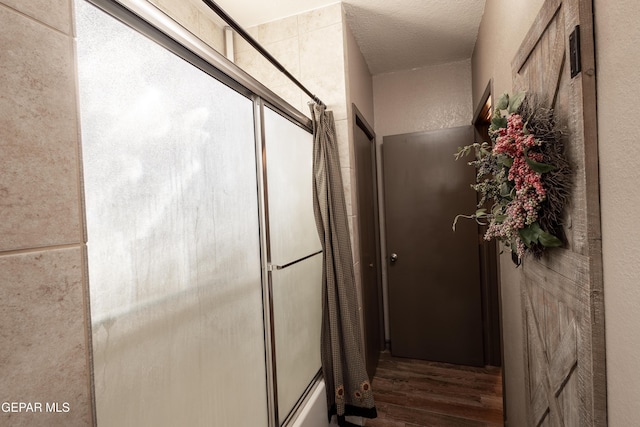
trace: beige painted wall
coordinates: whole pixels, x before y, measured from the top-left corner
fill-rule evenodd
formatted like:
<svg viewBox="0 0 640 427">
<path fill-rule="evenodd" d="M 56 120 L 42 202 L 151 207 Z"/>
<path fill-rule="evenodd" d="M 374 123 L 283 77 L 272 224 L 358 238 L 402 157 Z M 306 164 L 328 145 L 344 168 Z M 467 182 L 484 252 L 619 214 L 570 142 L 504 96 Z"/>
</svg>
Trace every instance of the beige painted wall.
<svg viewBox="0 0 640 427">
<path fill-rule="evenodd" d="M 345 40 L 345 59 L 347 82 L 347 97 L 348 107 L 351 108 L 351 103 L 355 104 L 370 126 L 374 126 L 373 80 L 367 64 L 363 55 L 347 22 L 345 17 L 343 21 Z M 350 112 L 349 116 L 351 119 L 352 115 Z"/>
<path fill-rule="evenodd" d="M 594 0 L 596 45 L 599 158 L 605 307 L 609 425 L 615 427 L 637 425 L 640 419 L 640 314 L 640 243 L 640 228 L 638 224 L 638 213 L 640 209 L 640 169 L 637 164 L 638 153 L 637 142 L 640 90 L 640 55 L 637 47 L 640 36 L 640 3 L 636 0 L 622 0 L 614 3 L 604 0 Z"/>
<path fill-rule="evenodd" d="M 86 252 L 77 111 L 72 8 L 71 0 L 39 1 L 0 0 L 0 293 L 0 402 L 30 402 L 36 412 L 13 413 L 0 410 L 0 425 L 23 426 L 43 425 L 58 426 L 93 426 L 88 309 L 88 288 L 85 258 Z M 47 411 L 47 404 L 58 404 L 59 413 Z"/>
<path fill-rule="evenodd" d="M 473 106 L 477 105 L 489 81 L 493 78 L 493 94 L 498 95 L 511 91 L 512 84 L 511 71 L 511 61 L 544 1 L 542 0 L 487 0 L 472 60 L 473 78 Z M 508 253 L 504 253 L 500 260 L 500 271 L 504 357 L 503 364 L 505 378 L 506 412 L 509 426 L 517 426 L 526 425 L 526 416 L 524 402 L 525 397 L 523 341 L 522 332 L 520 294 L 520 271 L 515 269 Z"/>
<path fill-rule="evenodd" d="M 343 39 L 345 62 L 347 115 L 348 151 L 349 170 L 350 176 L 349 180 L 354 189 L 357 187 L 356 163 L 354 149 L 354 133 L 357 126 L 354 119 L 353 103 L 370 126 L 374 127 L 373 102 L 373 86 L 372 77 L 369 71 L 368 66 L 352 33 L 347 23 L 346 17 L 343 10 Z M 359 207 L 356 189 L 351 194 L 352 214 L 350 218 L 350 229 L 353 246 L 354 269 L 356 276 L 356 283 L 358 295 L 359 311 L 362 329 L 362 345 L 366 350 L 365 335 L 365 323 L 363 307 L 362 272 L 361 273 L 360 252 Z M 341 159 L 341 163 L 345 158 L 346 152 Z"/>
<path fill-rule="evenodd" d="M 374 91 L 374 111 L 376 119 L 375 133 L 380 137 L 391 135 L 470 125 L 473 113 L 471 99 L 471 60 L 457 62 L 409 70 L 376 75 L 373 77 Z"/>
<path fill-rule="evenodd" d="M 601 211 L 603 247 L 607 357 L 607 383 L 609 424 L 613 427 L 635 425 L 640 418 L 640 358 L 638 354 L 640 339 L 636 332 L 640 327 L 640 292 L 637 285 L 640 280 L 640 269 L 637 262 L 640 257 L 640 234 L 636 219 L 640 204 L 640 173 L 635 164 L 635 119 L 640 113 L 640 107 L 633 101 L 640 96 L 640 81 L 637 70 L 640 66 L 640 57 L 637 53 L 637 42 L 640 38 L 640 30 L 636 24 L 640 16 L 640 4 L 634 0 L 627 0 L 616 3 L 615 7 L 605 0 L 594 0 L 597 72 L 598 122 Z M 488 0 L 473 58 L 474 86 L 474 105 L 478 101 L 489 79 L 494 78 L 494 93 L 498 94 L 511 89 L 511 61 L 522 39 L 542 4 L 542 0 L 530 1 Z M 507 406 L 509 425 L 524 425 L 524 389 L 519 274 L 512 266 L 507 256 L 501 260 L 501 272 Z"/>
<path fill-rule="evenodd" d="M 524 37 L 541 7 L 544 2 L 543 0 L 486 0 L 485 9 L 472 59 L 473 81 L 473 105 L 476 106 L 489 81 L 493 77 L 494 93 L 499 95 L 511 90 L 512 81 L 511 74 L 511 62 Z"/>
</svg>

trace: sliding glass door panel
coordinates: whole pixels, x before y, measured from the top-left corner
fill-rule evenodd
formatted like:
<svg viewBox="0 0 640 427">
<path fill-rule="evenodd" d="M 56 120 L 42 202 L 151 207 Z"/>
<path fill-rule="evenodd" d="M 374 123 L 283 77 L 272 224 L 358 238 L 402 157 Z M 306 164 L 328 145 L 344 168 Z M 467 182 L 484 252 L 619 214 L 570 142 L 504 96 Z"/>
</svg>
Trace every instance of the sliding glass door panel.
<svg viewBox="0 0 640 427">
<path fill-rule="evenodd" d="M 283 423 L 321 368 L 320 351 L 322 264 L 321 247 L 314 219 L 312 178 L 313 138 L 311 134 L 269 108 L 264 108 L 264 134 L 269 236 L 271 263 L 273 267 L 271 273 L 274 341 L 279 423 Z"/>
<path fill-rule="evenodd" d="M 272 278 L 275 340 L 277 376 L 278 404 L 278 411 L 282 422 L 321 368 L 320 353 L 321 306 L 322 255 L 319 254 L 283 269 L 272 271 Z"/>
<path fill-rule="evenodd" d="M 275 265 L 285 265 L 321 250 L 321 246 L 318 236 L 313 212 L 312 171 L 312 158 L 313 138 L 311 134 L 280 115 L 269 108 L 264 108 L 264 121 L 268 198 L 268 212 L 271 246 L 271 262 Z"/>
<path fill-rule="evenodd" d="M 204 426 L 268 426 L 266 379 L 253 102 L 116 20 L 81 0 L 76 3 L 77 55 L 83 149 L 91 310 L 93 330 L 95 388 L 98 425 Z"/>
</svg>

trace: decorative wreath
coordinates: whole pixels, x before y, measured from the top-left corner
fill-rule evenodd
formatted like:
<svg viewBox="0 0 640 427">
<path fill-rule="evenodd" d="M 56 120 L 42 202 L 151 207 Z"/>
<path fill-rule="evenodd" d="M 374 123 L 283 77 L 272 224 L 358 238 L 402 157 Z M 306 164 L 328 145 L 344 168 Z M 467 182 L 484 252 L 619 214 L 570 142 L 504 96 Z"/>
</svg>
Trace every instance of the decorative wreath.
<svg viewBox="0 0 640 427">
<path fill-rule="evenodd" d="M 463 147 L 455 154 L 456 160 L 467 155 L 474 149 L 476 160 L 468 163 L 477 169 L 476 183 L 471 185 L 481 196 L 478 205 L 478 209 L 473 215 L 457 215 L 454 221 L 453 230 L 460 217 L 475 219 L 480 225 L 489 225 L 484 237 L 487 241 L 495 238 L 509 248 L 515 254 L 514 261 L 518 266 L 526 254 L 532 254 L 538 259 L 546 248 L 562 246 L 564 237 L 562 226 L 562 213 L 569 196 L 571 181 L 571 168 L 564 155 L 562 132 L 555 123 L 553 110 L 539 105 L 534 98 L 521 93 L 511 96 L 504 94 L 496 104 L 489 131 L 492 144 L 484 142 Z"/>
</svg>

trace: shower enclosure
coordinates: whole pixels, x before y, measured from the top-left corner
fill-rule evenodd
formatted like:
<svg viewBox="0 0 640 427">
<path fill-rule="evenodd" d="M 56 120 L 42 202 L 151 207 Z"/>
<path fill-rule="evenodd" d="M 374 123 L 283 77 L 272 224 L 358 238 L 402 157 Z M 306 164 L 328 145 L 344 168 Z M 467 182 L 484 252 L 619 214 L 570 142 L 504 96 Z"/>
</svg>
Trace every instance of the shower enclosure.
<svg viewBox="0 0 640 427">
<path fill-rule="evenodd" d="M 100 426 L 152 425 L 157 426 L 274 426 L 289 423 L 297 406 L 318 378 L 320 366 L 321 278 L 321 249 L 313 217 L 312 196 L 312 138 L 309 121 L 247 75 L 235 69 L 220 56 L 145 1 L 122 2 L 77 0 L 75 4 L 87 232 L 94 375 L 97 421 Z"/>
</svg>

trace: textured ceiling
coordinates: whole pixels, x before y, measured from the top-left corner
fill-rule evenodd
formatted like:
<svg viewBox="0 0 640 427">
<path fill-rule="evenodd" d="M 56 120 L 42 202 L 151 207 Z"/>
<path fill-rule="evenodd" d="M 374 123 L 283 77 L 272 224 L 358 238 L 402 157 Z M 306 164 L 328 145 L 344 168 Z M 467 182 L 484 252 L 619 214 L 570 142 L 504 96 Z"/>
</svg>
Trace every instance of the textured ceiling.
<svg viewBox="0 0 640 427">
<path fill-rule="evenodd" d="M 484 9 L 485 0 L 343 0 L 348 22 L 373 75 L 394 71 L 403 70 L 456 61 L 470 58 L 474 47 L 479 25 Z M 216 2 L 231 16 L 245 28 L 293 15 L 335 3 L 335 0 L 217 0 Z"/>
</svg>

